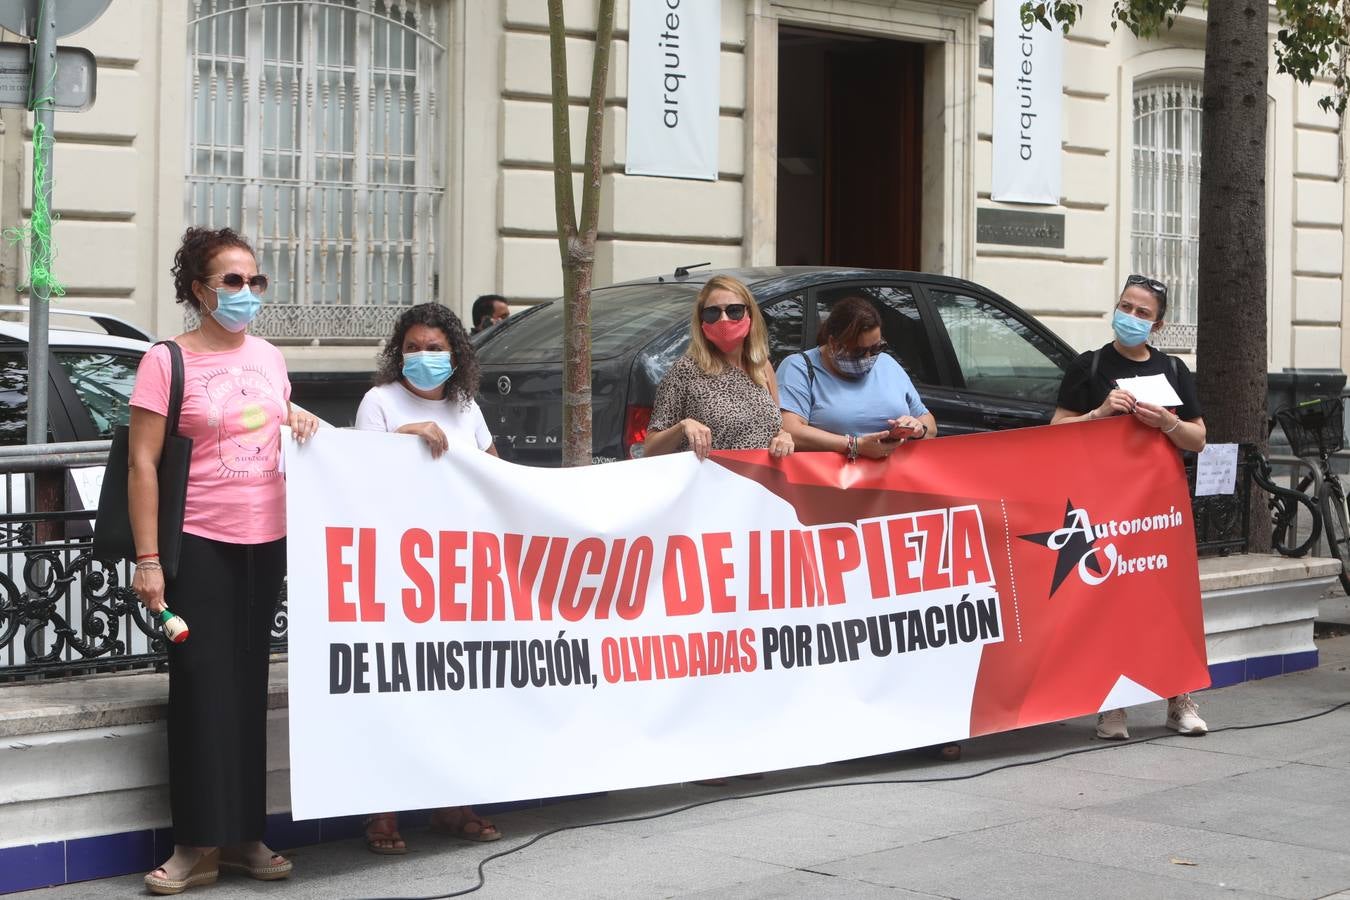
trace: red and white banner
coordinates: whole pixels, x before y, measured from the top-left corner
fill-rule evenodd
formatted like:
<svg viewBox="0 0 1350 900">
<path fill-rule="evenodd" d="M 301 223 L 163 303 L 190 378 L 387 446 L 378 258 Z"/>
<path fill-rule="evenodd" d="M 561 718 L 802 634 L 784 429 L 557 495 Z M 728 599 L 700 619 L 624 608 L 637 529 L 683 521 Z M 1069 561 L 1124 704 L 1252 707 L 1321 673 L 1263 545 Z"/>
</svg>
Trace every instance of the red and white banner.
<svg viewBox="0 0 1350 900">
<path fill-rule="evenodd" d="M 417 437 L 331 430 L 288 452 L 291 779 L 293 814 L 302 818 L 564 795 L 795 767 L 937 743 L 1149 701 L 1209 684 L 1192 525 L 1184 472 L 1171 444 L 1128 418 L 911 443 L 883 462 L 804 452 L 776 462 L 762 452 L 720 453 L 702 464 L 686 454 L 570 470 L 526 469 L 474 451 L 433 460 Z"/>
</svg>

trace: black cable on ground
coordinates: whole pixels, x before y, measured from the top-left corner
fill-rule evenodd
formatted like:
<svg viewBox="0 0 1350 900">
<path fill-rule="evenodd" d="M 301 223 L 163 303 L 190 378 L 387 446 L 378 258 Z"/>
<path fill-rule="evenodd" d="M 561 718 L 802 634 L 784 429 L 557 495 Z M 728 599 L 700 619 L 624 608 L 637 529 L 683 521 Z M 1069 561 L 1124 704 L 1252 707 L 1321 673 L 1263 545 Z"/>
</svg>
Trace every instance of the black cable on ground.
<svg viewBox="0 0 1350 900">
<path fill-rule="evenodd" d="M 648 821 L 723 802 L 791 794 L 799 792 L 861 786 L 932 784 L 965 781 L 1002 771 L 1035 765 L 1083 754 L 1146 744 L 1186 736 L 1169 732 L 1149 738 L 1097 744 L 1038 758 L 1016 761 L 969 773 L 927 778 L 875 779 L 840 781 L 795 786 L 749 793 L 721 795 L 653 813 L 591 822 L 563 825 L 544 831 L 517 845 L 484 857 L 477 865 L 478 882 L 473 886 L 452 892 L 415 897 L 362 898 L 362 900 L 445 900 L 472 894 L 486 885 L 485 867 L 488 863 L 522 851 L 548 837 L 565 832 L 594 827 Z M 1230 725 L 1210 730 L 1209 734 L 1250 730 L 1294 724 L 1322 717 L 1350 706 L 1350 700 L 1324 710 L 1299 717 L 1245 725 Z"/>
</svg>

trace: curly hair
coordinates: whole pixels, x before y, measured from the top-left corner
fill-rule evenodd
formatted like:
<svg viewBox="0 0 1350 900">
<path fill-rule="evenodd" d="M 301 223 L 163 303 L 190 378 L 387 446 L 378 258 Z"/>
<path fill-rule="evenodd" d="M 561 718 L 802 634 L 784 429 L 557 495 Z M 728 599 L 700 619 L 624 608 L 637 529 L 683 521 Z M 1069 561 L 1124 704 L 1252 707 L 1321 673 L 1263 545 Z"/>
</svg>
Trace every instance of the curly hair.
<svg viewBox="0 0 1350 900">
<path fill-rule="evenodd" d="M 230 228 L 212 229 L 196 227 L 189 227 L 184 234 L 179 248 L 175 254 L 171 270 L 177 302 L 189 304 L 193 309 L 200 310 L 200 303 L 192 289 L 193 282 L 203 280 L 208 276 L 207 268 L 218 253 L 227 248 L 243 249 L 256 257 L 252 247 L 245 238 Z"/>
<path fill-rule="evenodd" d="M 374 379 L 376 385 L 390 384 L 402 380 L 403 358 L 403 344 L 408 331 L 417 324 L 441 330 L 447 339 L 454 369 L 446 389 L 446 400 L 456 397 L 465 408 L 474 398 L 479 389 L 480 372 L 474 349 L 460 320 L 450 309 L 440 303 L 430 302 L 410 307 L 400 315 L 395 323 L 393 332 L 377 358 L 377 369 Z"/>
</svg>

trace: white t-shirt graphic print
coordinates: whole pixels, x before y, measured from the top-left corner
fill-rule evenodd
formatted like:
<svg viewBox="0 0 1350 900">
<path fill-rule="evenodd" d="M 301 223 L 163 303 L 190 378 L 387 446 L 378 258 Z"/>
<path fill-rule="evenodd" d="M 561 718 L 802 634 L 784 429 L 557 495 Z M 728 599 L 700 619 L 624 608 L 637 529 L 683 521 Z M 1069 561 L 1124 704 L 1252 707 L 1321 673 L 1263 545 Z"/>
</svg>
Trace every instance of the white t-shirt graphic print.
<svg viewBox="0 0 1350 900">
<path fill-rule="evenodd" d="M 480 409 L 472 399 L 467 406 L 457 398 L 429 400 L 416 396 L 399 382 L 372 387 L 363 398 L 357 412 L 355 426 L 359 430 L 394 432 L 404 425 L 428 421 L 436 422 L 445 434 L 450 448 L 485 450 L 492 445 L 492 438 Z"/>
</svg>

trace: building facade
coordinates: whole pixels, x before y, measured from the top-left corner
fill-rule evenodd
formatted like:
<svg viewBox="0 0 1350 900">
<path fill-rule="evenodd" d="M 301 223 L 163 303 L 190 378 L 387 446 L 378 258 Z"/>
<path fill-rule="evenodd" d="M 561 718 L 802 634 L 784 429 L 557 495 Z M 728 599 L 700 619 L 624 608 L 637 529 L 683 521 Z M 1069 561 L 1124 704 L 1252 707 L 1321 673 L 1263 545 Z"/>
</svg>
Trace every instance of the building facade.
<svg viewBox="0 0 1350 900">
<path fill-rule="evenodd" d="M 115 0 L 107 15 L 62 43 L 90 47 L 99 60 L 97 102 L 85 113 L 58 113 L 54 166 L 57 263 L 69 307 L 112 312 L 166 335 L 183 327 L 168 277 L 174 249 L 187 224 L 232 225 L 251 238 L 276 286 L 257 329 L 282 345 L 295 371 L 364 371 L 401 305 L 435 299 L 465 314 L 475 295 L 495 291 L 522 305 L 556 296 L 561 290 L 554 212 L 547 6 L 542 0 Z M 1080 349 L 1108 340 L 1110 304 L 1128 272 L 1144 270 L 1169 282 L 1176 314 L 1163 342 L 1182 353 L 1193 348 L 1204 24 L 1202 11 L 1189 12 L 1160 40 L 1142 42 L 1109 26 L 1107 4 L 1087 4 L 1087 17 L 1063 43 L 1062 196 L 1054 207 L 997 203 L 991 200 L 993 3 L 962 0 L 721 0 L 719 171 L 715 182 L 624 175 L 629 5 L 620 0 L 608 92 L 596 285 L 670 271 L 679 265 L 858 264 L 918 268 L 980 281 L 1032 312 Z M 1327 86 L 1304 87 L 1271 72 L 1268 103 L 1269 367 L 1348 368 L 1344 150 L 1337 119 L 1316 106 Z M 10 223 L 27 214 L 30 177 L 28 113 L 2 111 L 0 213 Z M 595 0 L 567 0 L 573 155 L 581 162 Z M 23 283 L 22 248 L 0 246 L 0 277 L 11 287 Z"/>
</svg>

